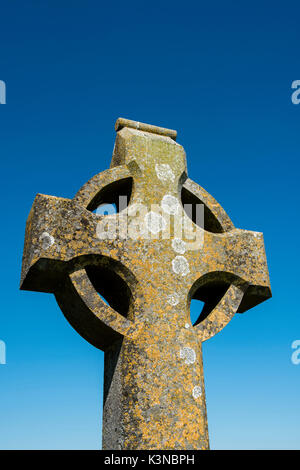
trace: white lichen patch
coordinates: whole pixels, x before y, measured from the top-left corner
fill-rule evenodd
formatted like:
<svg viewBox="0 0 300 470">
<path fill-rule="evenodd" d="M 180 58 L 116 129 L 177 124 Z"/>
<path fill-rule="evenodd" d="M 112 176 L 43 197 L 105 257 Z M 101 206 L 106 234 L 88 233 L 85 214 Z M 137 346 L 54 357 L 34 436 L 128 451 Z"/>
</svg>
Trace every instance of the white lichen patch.
<svg viewBox="0 0 300 470">
<path fill-rule="evenodd" d="M 188 274 L 190 270 L 189 269 L 189 265 L 187 259 L 183 256 L 176 256 L 172 261 L 172 265 L 173 271 L 177 274 L 181 274 L 179 275 L 184 276 Z"/>
<path fill-rule="evenodd" d="M 47 232 L 43 232 L 40 237 L 40 241 L 42 242 L 42 248 L 45 250 L 49 249 L 53 244 L 54 242 L 54 237 Z"/>
<path fill-rule="evenodd" d="M 169 295 L 168 294 L 167 301 L 170 305 L 175 306 L 179 303 L 179 295 L 175 292 L 173 293 Z"/>
<path fill-rule="evenodd" d="M 196 359 L 196 354 L 194 350 L 192 348 L 188 347 L 182 347 L 184 348 L 180 349 L 180 358 L 185 360 L 185 364 L 189 365 L 195 363 Z"/>
<path fill-rule="evenodd" d="M 162 198 L 161 205 L 162 209 L 167 213 L 171 215 L 175 215 L 178 214 L 179 211 L 181 206 L 180 205 L 179 200 L 175 197 L 171 195 L 166 195 Z"/>
<path fill-rule="evenodd" d="M 155 167 L 156 174 L 159 180 L 163 182 L 163 183 L 174 182 L 175 178 L 175 175 L 172 170 L 169 164 L 156 164 Z"/>
<path fill-rule="evenodd" d="M 202 390 L 201 386 L 195 386 L 193 389 L 192 394 L 194 399 L 198 399 L 202 394 Z"/>
<path fill-rule="evenodd" d="M 158 234 L 158 233 L 166 228 L 166 222 L 162 215 L 156 212 L 152 211 L 151 211 L 146 214 L 144 219 L 146 228 L 152 233 L 154 234 Z"/>
<path fill-rule="evenodd" d="M 173 250 L 177 253 L 184 254 L 186 250 L 186 244 L 183 240 L 178 238 L 174 238 L 172 242 L 172 246 Z"/>
<path fill-rule="evenodd" d="M 190 327 L 189 323 L 185 323 L 185 328 L 187 329 L 191 328 Z"/>
</svg>

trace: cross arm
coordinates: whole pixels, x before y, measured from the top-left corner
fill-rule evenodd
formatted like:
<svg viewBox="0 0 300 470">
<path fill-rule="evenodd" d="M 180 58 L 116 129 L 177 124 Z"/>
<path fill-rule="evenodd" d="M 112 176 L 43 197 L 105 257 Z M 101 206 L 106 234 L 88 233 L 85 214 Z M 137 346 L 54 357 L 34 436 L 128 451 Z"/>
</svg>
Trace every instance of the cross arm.
<svg viewBox="0 0 300 470">
<path fill-rule="evenodd" d="M 199 245 L 199 251 L 191 251 L 187 254 L 190 259 L 190 264 L 194 266 L 193 278 L 195 282 L 203 276 L 210 274 L 210 277 L 214 276 L 214 282 L 220 281 L 230 285 L 232 279 L 239 279 L 248 285 L 247 289 L 238 307 L 238 312 L 242 313 L 263 301 L 271 297 L 271 293 L 268 269 L 264 245 L 263 234 L 258 232 L 236 229 L 220 234 L 205 232 L 204 239 L 202 246 Z"/>
<path fill-rule="evenodd" d="M 84 210 L 77 206 L 75 207 L 71 200 L 40 194 L 38 194 L 35 199 L 26 223 L 25 239 L 22 264 L 21 282 L 20 289 L 47 292 L 54 292 L 55 288 L 65 274 L 66 267 L 65 262 L 73 258 L 82 254 L 82 243 L 81 238 L 84 226 L 91 226 L 91 218 L 86 214 L 82 214 Z"/>
<path fill-rule="evenodd" d="M 270 283 L 262 233 L 254 232 L 234 228 L 228 232 L 219 234 L 205 233 L 203 243 L 201 247 L 201 256 L 197 256 L 195 252 L 189 252 L 190 264 L 194 263 L 195 271 L 193 272 L 194 282 L 189 296 L 201 300 L 205 303 L 202 315 L 203 321 L 199 316 L 199 323 L 195 325 L 195 330 L 201 342 L 210 338 L 223 329 L 233 317 L 236 312 L 242 313 L 256 305 L 271 297 Z"/>
<path fill-rule="evenodd" d="M 35 199 L 27 221 L 21 280 L 21 289 L 54 293 L 63 312 L 75 329 L 86 339 L 97 347 L 105 350 L 107 346 L 123 335 L 131 336 L 135 332 L 137 325 L 116 311 L 105 303 L 98 294 L 88 277 L 85 267 L 91 264 L 96 265 L 103 261 L 103 264 L 110 264 L 115 272 L 121 277 L 126 278 L 127 283 L 134 282 L 133 276 L 125 271 L 125 267 L 119 262 L 117 250 L 113 250 L 106 240 L 99 240 L 97 236 L 97 225 L 99 218 L 75 202 L 67 199 L 38 194 Z"/>
<path fill-rule="evenodd" d="M 22 265 L 21 282 L 21 289 L 48 292 L 54 292 L 59 282 L 65 277 L 66 271 L 70 271 L 78 265 L 78 260 L 87 256 L 108 255 L 113 258 L 114 253 L 111 246 L 107 246 L 107 241 L 99 239 L 97 235 L 97 226 L 102 216 L 97 216 L 72 200 L 45 195 L 38 194 L 35 199 L 26 224 L 25 240 Z"/>
</svg>

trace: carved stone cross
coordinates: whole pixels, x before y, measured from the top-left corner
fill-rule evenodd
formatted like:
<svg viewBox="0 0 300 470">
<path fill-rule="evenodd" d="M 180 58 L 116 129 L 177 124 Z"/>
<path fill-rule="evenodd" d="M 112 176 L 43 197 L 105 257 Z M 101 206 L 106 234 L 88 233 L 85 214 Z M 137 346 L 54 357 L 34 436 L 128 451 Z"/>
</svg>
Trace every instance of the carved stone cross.
<svg viewBox="0 0 300 470">
<path fill-rule="evenodd" d="M 202 358 L 202 343 L 223 329 L 236 312 L 243 312 L 271 296 L 263 238 L 261 233 L 237 229 L 219 204 L 202 188 L 188 178 L 184 148 L 176 143 L 176 131 L 118 118 L 116 125 L 117 136 L 110 169 L 95 176 L 82 187 L 72 200 L 37 194 L 27 221 L 21 284 L 22 289 L 54 293 L 58 303 L 69 322 L 87 341 L 105 352 L 103 434 L 103 449 L 209 449 Z M 206 303 L 194 326 L 190 319 L 190 302 L 193 297 Z M 116 204 L 117 213 L 99 216 L 95 211 L 102 203 Z M 204 210 L 204 223 L 199 223 L 201 212 Z"/>
</svg>

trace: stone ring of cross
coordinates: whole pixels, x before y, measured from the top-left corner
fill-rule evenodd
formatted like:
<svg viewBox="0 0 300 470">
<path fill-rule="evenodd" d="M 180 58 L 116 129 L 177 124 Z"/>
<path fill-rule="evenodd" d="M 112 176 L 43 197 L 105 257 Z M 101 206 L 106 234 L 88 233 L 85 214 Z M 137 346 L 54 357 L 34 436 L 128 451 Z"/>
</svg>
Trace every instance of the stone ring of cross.
<svg viewBox="0 0 300 470">
<path fill-rule="evenodd" d="M 81 188 L 72 200 L 37 194 L 27 221 L 21 284 L 22 289 L 53 293 L 66 318 L 82 337 L 105 352 L 103 430 L 103 449 L 209 449 L 209 444 L 202 358 L 202 343 L 223 329 L 237 312 L 242 313 L 270 297 L 271 293 L 262 233 L 237 229 L 217 201 L 201 187 L 187 177 L 186 157 L 183 147 L 176 142 L 176 131 L 120 118 L 116 123 L 116 140 L 110 169 L 96 175 Z M 204 301 L 204 307 L 195 324 L 190 321 L 190 303 L 192 298 Z M 117 211 L 106 215 L 97 214 L 97 208 L 103 204 L 113 204 Z"/>
</svg>

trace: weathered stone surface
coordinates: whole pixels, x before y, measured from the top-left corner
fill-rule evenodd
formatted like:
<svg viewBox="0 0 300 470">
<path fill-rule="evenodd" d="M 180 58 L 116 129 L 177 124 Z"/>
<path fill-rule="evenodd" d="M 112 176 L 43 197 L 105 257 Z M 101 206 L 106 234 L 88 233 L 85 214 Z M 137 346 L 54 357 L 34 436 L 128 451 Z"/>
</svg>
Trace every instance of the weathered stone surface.
<svg viewBox="0 0 300 470">
<path fill-rule="evenodd" d="M 116 124 L 117 136 L 110 169 L 95 176 L 82 187 L 72 200 L 37 194 L 27 221 L 21 283 L 21 288 L 54 293 L 63 312 L 75 329 L 92 344 L 105 351 L 105 378 L 103 432 L 103 449 L 205 449 L 209 448 L 202 359 L 202 343 L 225 327 L 236 312 L 243 312 L 271 296 L 268 273 L 262 233 L 236 229 L 222 207 L 202 188 L 188 178 L 184 148 L 175 142 L 177 132 L 119 118 Z M 118 195 L 128 195 L 128 206 L 118 207 L 119 213 L 103 216 L 91 212 L 102 202 L 119 204 Z M 191 324 L 189 311 L 191 297 L 203 299 L 205 307 L 196 325 Z M 204 204 L 204 226 L 195 223 L 196 204 Z M 109 306 L 101 299 L 98 292 L 108 300 Z M 183 202 L 191 205 L 184 209 Z"/>
</svg>

